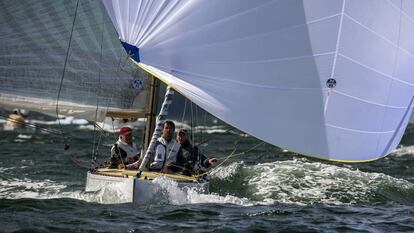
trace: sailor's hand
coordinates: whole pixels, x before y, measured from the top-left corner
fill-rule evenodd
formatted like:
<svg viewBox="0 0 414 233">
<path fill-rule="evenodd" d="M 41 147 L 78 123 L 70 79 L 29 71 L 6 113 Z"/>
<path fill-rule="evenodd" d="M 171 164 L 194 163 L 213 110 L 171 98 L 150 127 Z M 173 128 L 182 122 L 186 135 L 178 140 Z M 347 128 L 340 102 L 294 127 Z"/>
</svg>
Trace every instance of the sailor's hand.
<svg viewBox="0 0 414 233">
<path fill-rule="evenodd" d="M 118 167 L 118 169 L 125 169 L 125 165 L 123 164 L 119 164 Z"/>
<path fill-rule="evenodd" d="M 129 157 L 126 158 L 126 162 L 129 163 L 129 164 L 134 162 L 134 158 L 129 156 Z"/>
<path fill-rule="evenodd" d="M 209 163 L 213 165 L 214 164 L 218 161 L 217 160 L 216 158 L 210 158 L 208 161 Z"/>
</svg>

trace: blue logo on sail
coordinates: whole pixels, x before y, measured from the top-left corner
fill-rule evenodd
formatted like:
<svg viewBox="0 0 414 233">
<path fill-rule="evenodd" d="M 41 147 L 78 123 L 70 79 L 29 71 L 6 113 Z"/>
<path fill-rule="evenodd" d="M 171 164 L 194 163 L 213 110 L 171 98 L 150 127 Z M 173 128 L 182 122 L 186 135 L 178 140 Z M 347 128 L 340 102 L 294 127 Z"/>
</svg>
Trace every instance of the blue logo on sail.
<svg viewBox="0 0 414 233">
<path fill-rule="evenodd" d="M 128 54 L 131 58 L 137 62 L 140 62 L 139 49 L 139 48 L 135 46 L 122 41 L 121 42 L 121 43 Z"/>
<path fill-rule="evenodd" d="M 143 84 L 141 80 L 137 79 L 138 80 L 133 80 L 133 83 L 132 84 L 133 88 L 139 90 L 143 89 Z"/>
<path fill-rule="evenodd" d="M 332 78 L 331 78 L 327 80 L 326 84 L 328 88 L 334 88 L 336 85 L 336 80 Z"/>
</svg>

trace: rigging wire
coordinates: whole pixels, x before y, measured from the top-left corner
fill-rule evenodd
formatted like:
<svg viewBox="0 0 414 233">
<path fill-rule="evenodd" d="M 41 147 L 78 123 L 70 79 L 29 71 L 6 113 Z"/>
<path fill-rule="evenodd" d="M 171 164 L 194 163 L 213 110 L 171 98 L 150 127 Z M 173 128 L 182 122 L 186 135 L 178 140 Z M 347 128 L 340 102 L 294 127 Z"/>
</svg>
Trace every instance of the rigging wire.
<svg viewBox="0 0 414 233">
<path fill-rule="evenodd" d="M 99 149 L 99 144 L 96 144 L 96 151 L 95 149 L 96 137 L 97 133 L 96 126 L 99 104 L 100 94 L 102 89 L 101 86 L 101 79 L 102 55 L 103 43 L 105 24 L 104 20 L 103 19 L 102 26 L 101 42 L 100 47 L 100 57 L 98 69 L 98 85 L 99 89 L 97 94 L 96 103 L 94 126 L 93 143 L 90 169 L 92 169 L 95 167 L 96 159 L 97 154 Z M 102 19 L 104 18 L 103 11 L 102 12 Z"/>
<path fill-rule="evenodd" d="M 235 153 L 237 149 L 237 147 L 227 156 L 223 158 L 217 159 L 219 160 L 223 159 L 223 161 L 210 170 L 201 174 L 200 174 L 195 177 L 199 177 L 210 174 L 214 171 L 215 171 L 225 163 L 228 159 L 238 156 L 243 155 L 247 153 L 264 144 L 266 142 L 261 142 L 259 143 L 247 150 L 243 152 L 237 153 Z"/>
<path fill-rule="evenodd" d="M 75 156 L 75 154 L 69 154 L 69 157 L 73 163 L 75 163 L 78 167 L 86 169 L 90 169 L 91 168 L 87 166 L 82 164 L 81 163 Z"/>
<path fill-rule="evenodd" d="M 219 160 L 223 160 L 223 161 L 210 170 L 200 174 L 192 176 L 196 178 L 202 177 L 206 175 L 208 175 L 215 171 L 219 168 L 223 166 L 223 164 L 231 158 L 243 155 L 247 153 L 264 144 L 266 142 L 261 142 L 259 143 L 247 150 L 239 153 L 234 153 L 237 151 L 237 147 L 236 146 L 230 154 L 224 157 L 216 159 Z M 173 165 L 172 163 L 172 166 L 182 169 L 186 169 L 185 168 L 177 165 Z M 192 180 L 193 178 L 188 177 L 188 180 Z M 181 177 L 184 179 L 187 179 L 183 177 Z"/>
<path fill-rule="evenodd" d="M 64 150 L 68 150 L 69 149 L 69 145 L 67 143 L 67 139 L 65 136 L 62 125 L 61 124 L 59 116 L 59 102 L 61 90 L 62 90 L 63 82 L 65 75 L 68 58 L 69 53 L 75 24 L 77 13 L 78 12 L 79 0 L 78 0 L 76 6 L 73 21 L 67 49 L 66 54 L 63 71 L 62 74 L 59 86 L 59 88 L 56 103 L 56 116 L 58 120 L 59 125 L 64 144 Z"/>
<path fill-rule="evenodd" d="M 198 121 L 198 105 L 194 104 L 195 106 L 195 130 L 196 130 L 198 131 L 197 127 L 199 126 Z M 200 142 L 200 134 L 197 134 L 198 138 L 198 142 Z M 195 143 L 194 144 L 195 146 Z"/>
<path fill-rule="evenodd" d="M 190 101 L 191 113 L 191 125 L 190 123 L 191 131 L 191 136 L 192 140 L 195 140 L 194 135 L 194 116 L 193 107 L 193 103 L 194 102 Z M 194 145 L 194 142 L 193 143 Z"/>
</svg>

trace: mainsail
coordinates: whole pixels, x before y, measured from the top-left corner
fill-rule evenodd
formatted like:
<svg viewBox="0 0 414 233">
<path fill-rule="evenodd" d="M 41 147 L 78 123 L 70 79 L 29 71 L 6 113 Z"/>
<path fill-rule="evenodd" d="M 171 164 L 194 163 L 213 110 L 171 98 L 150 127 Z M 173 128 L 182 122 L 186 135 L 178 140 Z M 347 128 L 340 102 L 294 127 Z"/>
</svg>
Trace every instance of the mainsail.
<svg viewBox="0 0 414 233">
<path fill-rule="evenodd" d="M 2 43 L 0 45 L 0 107 L 17 107 L 41 112 L 56 115 L 56 105 L 58 105 L 58 114 L 69 115 L 90 120 L 102 120 L 106 115 L 130 118 L 141 116 L 147 111 L 146 106 L 149 86 L 148 75 L 135 69 L 131 62 L 124 59 L 128 56 L 117 39 L 116 33 L 102 3 L 98 1 L 59 1 L 49 0 L 32 2 L 18 1 L 0 1 L 0 35 Z"/>
<path fill-rule="evenodd" d="M 303 154 L 331 160 L 348 161 L 367 161 L 382 157 L 394 150 L 400 141 L 412 111 L 414 90 L 414 8 L 414 2 L 407 0 L 381 0 L 371 1 L 349 0 L 282 1 L 218 0 L 201 1 L 193 0 L 132 0 L 103 0 L 106 9 L 115 27 L 121 41 L 136 63 L 218 118 L 266 142 Z"/>
</svg>

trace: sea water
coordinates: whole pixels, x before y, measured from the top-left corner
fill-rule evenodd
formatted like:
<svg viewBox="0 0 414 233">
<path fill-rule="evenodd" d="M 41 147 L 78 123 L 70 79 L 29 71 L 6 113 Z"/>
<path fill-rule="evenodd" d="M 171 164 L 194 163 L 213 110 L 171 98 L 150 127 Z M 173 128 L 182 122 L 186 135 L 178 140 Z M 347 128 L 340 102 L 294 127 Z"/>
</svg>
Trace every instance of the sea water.
<svg viewBox="0 0 414 233">
<path fill-rule="evenodd" d="M 97 154 L 97 162 L 108 158 L 110 147 L 117 137 L 116 133 L 102 132 L 91 127 L 68 125 L 63 126 L 65 142 L 70 145 L 69 151 L 64 150 L 63 136 L 55 133 L 61 129 L 56 125 L 44 125 L 31 132 L 0 131 L 0 232 L 230 232 L 414 232 L 414 125 L 409 125 L 399 148 L 387 157 L 371 163 L 355 164 L 332 163 L 306 158 L 286 150 L 265 144 L 256 139 L 224 125 L 198 127 L 193 139 L 206 155 L 224 158 L 233 152 L 249 152 L 231 158 L 210 174 L 210 194 L 200 193 L 196 190 L 178 188 L 176 183 L 165 178 L 160 178 L 154 181 L 161 187 L 160 194 L 144 206 L 125 202 L 119 189 L 85 192 L 86 170 L 92 159 L 92 153 Z M 141 142 L 142 129 L 137 129 L 134 133 L 137 144 Z"/>
</svg>

